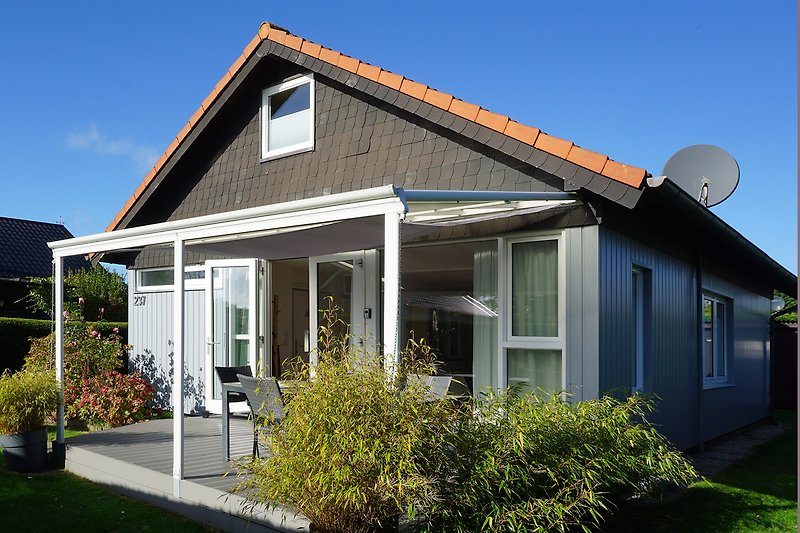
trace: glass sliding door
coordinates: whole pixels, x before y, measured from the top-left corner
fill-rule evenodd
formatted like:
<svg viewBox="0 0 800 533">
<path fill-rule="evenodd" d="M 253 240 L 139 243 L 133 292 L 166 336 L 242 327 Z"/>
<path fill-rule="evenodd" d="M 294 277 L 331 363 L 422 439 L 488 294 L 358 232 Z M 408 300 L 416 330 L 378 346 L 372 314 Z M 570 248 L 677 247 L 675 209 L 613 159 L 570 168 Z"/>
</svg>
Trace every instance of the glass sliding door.
<svg viewBox="0 0 800 533">
<path fill-rule="evenodd" d="M 257 281 L 255 261 L 250 260 L 245 262 L 208 262 L 208 288 L 206 298 L 207 312 L 206 316 L 207 348 L 206 392 L 208 409 L 213 412 L 219 412 L 221 408 L 221 384 L 214 370 L 215 366 L 255 366 L 256 338 L 256 291 Z"/>
</svg>

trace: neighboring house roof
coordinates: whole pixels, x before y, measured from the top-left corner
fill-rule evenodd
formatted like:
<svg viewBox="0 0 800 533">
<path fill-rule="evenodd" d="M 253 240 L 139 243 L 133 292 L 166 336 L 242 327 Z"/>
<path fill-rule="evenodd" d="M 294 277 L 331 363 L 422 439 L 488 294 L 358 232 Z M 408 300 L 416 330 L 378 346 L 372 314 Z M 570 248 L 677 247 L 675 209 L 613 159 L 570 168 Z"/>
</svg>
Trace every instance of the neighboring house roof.
<svg viewBox="0 0 800 533">
<path fill-rule="evenodd" d="M 618 183 L 638 189 L 649 174 L 646 170 L 614 161 L 605 155 L 582 148 L 569 141 L 545 133 L 536 128 L 519 123 L 504 115 L 495 113 L 389 71 L 348 56 L 292 34 L 281 28 L 266 22 L 261 25 L 259 31 L 172 141 L 108 227 L 106 231 L 113 231 L 118 227 L 140 197 L 223 92 L 246 64 L 263 42 L 268 41 L 281 45 L 319 61 L 356 75 L 452 114 L 506 136 L 528 146 Z"/>
<path fill-rule="evenodd" d="M 72 238 L 73 236 L 65 226 L 61 224 L 42 222 L 4 217 L 0 217 L 0 279 L 24 279 L 28 277 L 48 277 L 52 275 L 52 252 L 48 246 L 48 242 Z M 91 267 L 91 263 L 81 257 L 70 257 L 65 263 L 65 269 L 70 270 L 77 270 Z"/>
</svg>

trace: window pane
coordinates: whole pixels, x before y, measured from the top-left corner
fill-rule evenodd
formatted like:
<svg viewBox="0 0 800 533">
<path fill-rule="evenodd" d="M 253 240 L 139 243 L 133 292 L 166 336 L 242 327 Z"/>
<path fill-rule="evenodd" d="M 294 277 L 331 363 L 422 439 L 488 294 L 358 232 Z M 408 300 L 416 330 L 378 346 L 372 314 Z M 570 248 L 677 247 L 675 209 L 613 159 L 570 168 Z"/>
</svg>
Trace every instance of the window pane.
<svg viewBox="0 0 800 533">
<path fill-rule="evenodd" d="M 270 96 L 271 120 L 287 116 L 310 108 L 310 84 L 307 83 L 302 85 L 285 90 Z"/>
<path fill-rule="evenodd" d="M 201 280 L 205 278 L 205 270 L 192 270 L 184 272 L 184 280 Z"/>
<path fill-rule="evenodd" d="M 482 388 L 494 385 L 497 365 L 497 241 L 485 241 L 403 249 L 401 312 L 402 337 L 404 341 L 412 335 L 418 340 L 424 338 L 435 353 L 441 374 L 450 375 L 465 388 L 461 391 L 457 390 L 458 385 L 453 385 L 451 392 L 479 392 Z"/>
<path fill-rule="evenodd" d="M 703 304 L 703 355 L 704 375 L 707 379 L 714 377 L 714 345 L 713 316 L 714 312 L 713 301 L 704 297 Z"/>
<path fill-rule="evenodd" d="M 562 389 L 561 354 L 560 350 L 540 350 L 508 349 L 507 356 L 508 387 L 519 385 L 521 394 L 535 391 L 542 396 L 558 392 Z"/>
<path fill-rule="evenodd" d="M 558 337 L 558 244 L 555 240 L 515 243 L 512 248 L 512 336 Z"/>
<path fill-rule="evenodd" d="M 726 375 L 725 354 L 725 304 L 721 302 L 716 302 L 715 313 L 715 343 L 716 347 L 715 354 L 715 377 L 723 377 Z"/>
<path fill-rule="evenodd" d="M 159 270 L 139 271 L 139 285 L 144 287 L 149 286 L 158 286 L 173 285 L 173 269 L 163 269 Z"/>
<path fill-rule="evenodd" d="M 272 151 L 311 141 L 310 123 L 310 82 L 300 86 L 288 89 L 275 94 L 269 97 L 270 113 L 268 128 L 268 150 Z"/>
<path fill-rule="evenodd" d="M 340 311 L 338 317 L 342 321 L 334 324 L 333 333 L 335 337 L 342 338 L 349 333 L 348 327 L 355 317 L 357 310 L 353 308 L 353 260 L 342 261 L 322 262 L 318 264 L 317 270 L 318 296 L 318 323 L 324 326 L 322 311 L 326 310 L 332 305 L 339 307 Z"/>
</svg>

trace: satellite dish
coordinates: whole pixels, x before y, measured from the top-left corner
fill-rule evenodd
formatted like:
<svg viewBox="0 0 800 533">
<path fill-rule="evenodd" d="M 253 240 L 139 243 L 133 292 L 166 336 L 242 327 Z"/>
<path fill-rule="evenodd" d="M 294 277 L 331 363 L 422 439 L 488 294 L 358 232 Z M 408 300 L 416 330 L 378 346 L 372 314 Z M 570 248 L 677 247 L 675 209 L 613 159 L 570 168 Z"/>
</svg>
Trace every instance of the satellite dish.
<svg viewBox="0 0 800 533">
<path fill-rule="evenodd" d="M 694 198 L 707 207 L 715 206 L 729 197 L 737 187 L 740 175 L 738 163 L 728 152 L 716 146 L 704 144 L 699 144 L 684 148 L 672 155 L 665 165 L 662 173 L 670 179 Z"/>
</svg>

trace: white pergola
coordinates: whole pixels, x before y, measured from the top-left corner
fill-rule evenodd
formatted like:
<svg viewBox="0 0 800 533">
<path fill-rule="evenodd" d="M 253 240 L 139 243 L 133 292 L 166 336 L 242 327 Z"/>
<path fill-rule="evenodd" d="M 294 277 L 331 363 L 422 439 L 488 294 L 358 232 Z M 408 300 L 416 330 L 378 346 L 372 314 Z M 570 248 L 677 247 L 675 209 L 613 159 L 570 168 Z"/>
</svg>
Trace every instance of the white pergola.
<svg viewBox="0 0 800 533">
<path fill-rule="evenodd" d="M 297 257 L 316 244 L 338 247 L 342 251 L 382 247 L 384 251 L 384 293 L 382 335 L 386 369 L 391 372 L 397 362 L 399 351 L 398 324 L 399 318 L 401 225 L 406 225 L 412 233 L 433 231 L 440 227 L 481 221 L 504 216 L 531 213 L 578 201 L 573 193 L 546 192 L 428 191 L 387 186 L 293 201 L 79 237 L 50 243 L 55 264 L 55 351 L 57 380 L 64 383 L 63 260 L 67 257 L 167 245 L 174 247 L 173 333 L 174 361 L 173 391 L 184 391 L 184 282 L 185 250 L 189 245 L 204 251 L 236 249 L 237 244 L 258 242 L 261 248 L 295 246 Z M 180 483 L 184 476 L 184 455 L 183 394 L 173 392 L 173 494 L 180 498 Z M 56 443 L 64 449 L 64 413 L 62 388 Z M 375 229 L 381 217 L 383 221 L 382 236 Z M 343 238 L 330 245 L 332 234 L 338 234 Z M 360 226 L 365 231 L 353 231 Z"/>
</svg>

